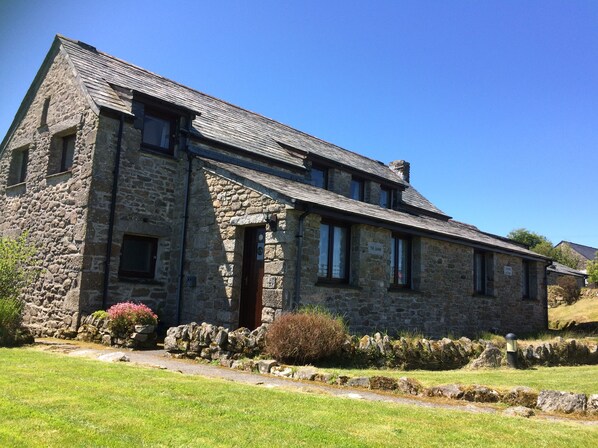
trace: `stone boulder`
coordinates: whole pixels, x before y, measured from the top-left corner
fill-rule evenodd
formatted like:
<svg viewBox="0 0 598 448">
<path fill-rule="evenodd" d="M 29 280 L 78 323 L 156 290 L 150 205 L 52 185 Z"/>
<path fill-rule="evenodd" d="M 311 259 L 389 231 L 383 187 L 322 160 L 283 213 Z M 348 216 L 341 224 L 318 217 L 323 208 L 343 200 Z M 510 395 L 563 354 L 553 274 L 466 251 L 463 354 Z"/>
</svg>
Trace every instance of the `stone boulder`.
<svg viewBox="0 0 598 448">
<path fill-rule="evenodd" d="M 598 394 L 593 394 L 588 396 L 587 402 L 587 406 L 586 410 L 589 415 L 598 415 Z"/>
<path fill-rule="evenodd" d="M 372 390 L 393 391 L 398 388 L 398 381 L 392 378 L 381 376 L 371 376 L 370 379 L 370 387 Z"/>
<path fill-rule="evenodd" d="M 397 392 L 402 393 L 408 395 L 420 395 L 424 389 L 423 385 L 417 380 L 412 378 L 402 377 L 397 381 Z"/>
<path fill-rule="evenodd" d="M 500 394 L 496 391 L 487 387 L 478 385 L 466 387 L 463 393 L 462 399 L 473 402 L 490 403 L 497 403 L 500 399 Z"/>
<path fill-rule="evenodd" d="M 523 406 L 517 406 L 513 407 L 510 407 L 503 411 L 504 415 L 521 417 L 528 418 L 529 418 L 535 415 L 535 412 L 531 409 L 527 407 Z"/>
<path fill-rule="evenodd" d="M 559 391 L 547 390 L 542 390 L 538 397 L 536 407 L 546 412 L 560 412 L 568 414 L 573 413 L 581 413 L 585 412 L 587 404 L 587 398 L 585 394 L 579 394 Z"/>
<path fill-rule="evenodd" d="M 472 362 L 469 367 L 472 369 L 491 368 L 497 368 L 501 366 L 503 360 L 503 356 L 502 352 L 499 348 L 492 344 L 488 344 L 480 356 L 473 361 Z"/>
<path fill-rule="evenodd" d="M 463 391 L 459 385 L 453 384 L 447 385 L 435 386 L 425 389 L 424 394 L 429 397 L 442 397 L 452 399 L 461 399 L 463 396 Z"/>
<path fill-rule="evenodd" d="M 532 389 L 528 387 L 519 386 L 511 389 L 503 395 L 502 400 L 505 403 L 514 406 L 523 406 L 529 408 L 534 408 L 536 405 L 538 397 L 538 393 Z"/>
</svg>

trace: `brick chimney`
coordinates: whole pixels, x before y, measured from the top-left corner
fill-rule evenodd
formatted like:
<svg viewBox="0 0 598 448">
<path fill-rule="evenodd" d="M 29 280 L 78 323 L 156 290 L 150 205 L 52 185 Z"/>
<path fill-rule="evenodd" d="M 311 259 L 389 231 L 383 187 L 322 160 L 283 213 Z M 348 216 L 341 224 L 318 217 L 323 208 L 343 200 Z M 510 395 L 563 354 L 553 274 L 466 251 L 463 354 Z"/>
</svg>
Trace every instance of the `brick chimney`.
<svg viewBox="0 0 598 448">
<path fill-rule="evenodd" d="M 396 173 L 401 178 L 408 183 L 410 183 L 410 163 L 403 160 L 398 160 L 390 163 L 389 165 L 390 169 Z"/>
</svg>

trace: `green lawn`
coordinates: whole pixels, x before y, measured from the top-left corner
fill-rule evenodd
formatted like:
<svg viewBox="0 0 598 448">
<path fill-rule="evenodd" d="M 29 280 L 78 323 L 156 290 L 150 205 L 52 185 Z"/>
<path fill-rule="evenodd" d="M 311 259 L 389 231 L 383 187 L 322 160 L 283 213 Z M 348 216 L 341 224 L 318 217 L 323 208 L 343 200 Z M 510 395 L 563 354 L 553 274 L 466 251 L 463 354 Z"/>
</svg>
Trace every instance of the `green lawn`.
<svg viewBox="0 0 598 448">
<path fill-rule="evenodd" d="M 555 308 L 548 308 L 549 320 L 550 325 L 556 328 L 556 323 L 559 322 L 561 327 L 568 322 L 574 321 L 577 323 L 598 322 L 598 299 L 594 297 L 590 297 L 586 298 L 583 298 L 571 305 L 562 305 Z"/>
<path fill-rule="evenodd" d="M 0 349 L 0 447 L 116 447 L 157 446 L 240 447 L 251 446 L 402 447 L 491 446 L 510 447 L 533 446 L 594 447 L 598 436 L 598 426 L 588 426 L 575 422 L 555 422 L 423 408 L 385 403 L 375 403 L 244 385 L 123 364 L 112 364 L 25 349 Z"/>
<path fill-rule="evenodd" d="M 557 367 L 540 367 L 532 369 L 518 370 L 504 368 L 498 369 L 470 370 L 465 369 L 445 371 L 428 371 L 416 370 L 410 371 L 388 370 L 377 370 L 369 369 L 365 370 L 351 369 L 323 369 L 323 370 L 341 375 L 356 376 L 373 376 L 378 375 L 396 378 L 403 377 L 415 378 L 427 387 L 438 385 L 456 383 L 467 385 L 477 384 L 507 390 L 515 386 L 527 386 L 539 391 L 545 389 L 591 394 L 598 394 L 598 365 L 593 366 Z"/>
</svg>

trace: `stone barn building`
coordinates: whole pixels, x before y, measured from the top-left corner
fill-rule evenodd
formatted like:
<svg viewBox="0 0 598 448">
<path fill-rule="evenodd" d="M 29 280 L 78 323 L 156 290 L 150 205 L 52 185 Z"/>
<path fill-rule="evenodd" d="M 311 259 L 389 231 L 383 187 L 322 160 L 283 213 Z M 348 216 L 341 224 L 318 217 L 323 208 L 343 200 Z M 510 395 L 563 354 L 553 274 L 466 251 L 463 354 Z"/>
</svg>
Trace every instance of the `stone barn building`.
<svg viewBox="0 0 598 448">
<path fill-rule="evenodd" d="M 429 335 L 468 334 L 488 330 L 524 332 L 546 329 L 546 259 L 508 240 L 454 220 L 427 200 L 411 185 L 409 162 L 395 161 L 388 166 L 177 83 L 97 50 L 88 44 L 57 36 L 0 146 L 0 234 L 14 236 L 26 230 L 39 249 L 44 274 L 26 292 L 25 322 L 36 335 L 57 335 L 76 330 L 83 316 L 121 301 L 140 301 L 152 307 L 167 326 L 201 320 L 231 328 L 269 323 L 282 312 L 312 303 L 344 316 L 353 332 L 419 330 Z"/>
</svg>

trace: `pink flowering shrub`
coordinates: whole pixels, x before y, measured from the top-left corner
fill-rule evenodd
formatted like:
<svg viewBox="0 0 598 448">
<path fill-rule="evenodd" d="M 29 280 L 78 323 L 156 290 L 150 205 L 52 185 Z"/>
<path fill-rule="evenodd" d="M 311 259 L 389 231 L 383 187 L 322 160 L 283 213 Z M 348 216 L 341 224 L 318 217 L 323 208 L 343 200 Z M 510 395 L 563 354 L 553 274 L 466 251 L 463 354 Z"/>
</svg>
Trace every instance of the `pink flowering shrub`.
<svg viewBox="0 0 598 448">
<path fill-rule="evenodd" d="M 107 312 L 110 319 L 109 326 L 113 333 L 123 335 L 132 333 L 135 325 L 157 325 L 158 319 L 156 314 L 147 306 L 143 304 L 136 304 L 132 302 L 121 302 L 109 308 Z"/>
</svg>

